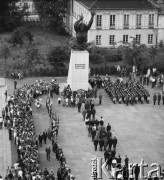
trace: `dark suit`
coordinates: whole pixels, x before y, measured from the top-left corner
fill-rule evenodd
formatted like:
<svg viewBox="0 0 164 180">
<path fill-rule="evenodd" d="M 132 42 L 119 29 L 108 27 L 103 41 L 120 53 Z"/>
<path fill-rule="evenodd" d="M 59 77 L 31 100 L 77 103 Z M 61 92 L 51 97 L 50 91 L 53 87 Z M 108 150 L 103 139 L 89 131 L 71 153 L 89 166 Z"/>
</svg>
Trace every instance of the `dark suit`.
<svg viewBox="0 0 164 180">
<path fill-rule="evenodd" d="M 155 93 L 153 96 L 153 100 L 155 106 L 157 98 L 156 94 Z"/>
<path fill-rule="evenodd" d="M 160 105 L 161 98 L 161 94 L 158 94 L 158 105 Z"/>
</svg>

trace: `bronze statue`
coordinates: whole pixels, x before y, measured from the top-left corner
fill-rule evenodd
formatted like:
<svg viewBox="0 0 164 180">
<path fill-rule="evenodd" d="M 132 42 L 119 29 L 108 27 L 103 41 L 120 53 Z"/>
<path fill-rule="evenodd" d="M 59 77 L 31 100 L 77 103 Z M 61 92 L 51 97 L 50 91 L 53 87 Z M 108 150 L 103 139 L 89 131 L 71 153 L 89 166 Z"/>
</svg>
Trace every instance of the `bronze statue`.
<svg viewBox="0 0 164 180">
<path fill-rule="evenodd" d="M 91 14 L 91 18 L 88 24 L 87 25 L 80 21 L 84 20 L 83 19 L 83 16 L 80 16 L 80 19 L 74 23 L 74 27 L 76 34 L 76 38 L 72 40 L 71 45 L 72 49 L 75 50 L 81 50 L 81 51 L 86 49 L 88 46 L 87 39 L 88 31 L 91 27 L 93 22 L 93 17 L 94 19 L 95 12 L 92 11 Z"/>
</svg>

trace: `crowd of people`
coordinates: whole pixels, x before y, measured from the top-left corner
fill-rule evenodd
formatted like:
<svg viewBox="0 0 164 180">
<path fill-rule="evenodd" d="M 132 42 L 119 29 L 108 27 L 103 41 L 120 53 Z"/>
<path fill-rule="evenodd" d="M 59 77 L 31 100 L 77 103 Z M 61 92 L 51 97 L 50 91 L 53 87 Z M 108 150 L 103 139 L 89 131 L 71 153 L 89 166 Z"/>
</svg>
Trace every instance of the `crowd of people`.
<svg viewBox="0 0 164 180">
<path fill-rule="evenodd" d="M 140 75 L 139 78 L 141 84 L 143 85 L 147 85 L 151 84 L 152 88 L 157 87 L 161 87 L 163 85 L 164 81 L 164 77 L 163 73 L 159 73 L 158 75 L 157 70 L 158 69 L 154 68 L 152 69 L 148 68 L 147 73 L 143 75 Z"/>
<path fill-rule="evenodd" d="M 96 97 L 97 99 L 97 89 L 88 89 L 88 91 L 81 90 L 73 91 L 71 89 L 69 85 L 66 87 L 65 87 L 62 93 L 62 98 L 60 98 L 58 99 L 58 103 L 59 105 L 61 101 L 63 107 L 78 107 L 78 111 L 79 113 L 83 102 L 85 102 L 87 98 L 88 99 L 92 99 L 93 102 Z"/>
<path fill-rule="evenodd" d="M 88 101 L 90 103 L 84 102 L 82 105 L 81 110 L 82 116 L 88 130 L 88 136 L 91 137 L 94 146 L 94 150 L 96 151 L 99 149 L 100 151 L 104 151 L 104 157 L 106 164 L 106 165 L 110 171 L 112 176 L 113 176 L 114 172 L 118 168 L 123 168 L 124 172 L 124 179 L 128 177 L 129 176 L 128 171 L 128 164 L 129 160 L 127 156 L 126 156 L 124 160 L 125 164 L 122 163 L 122 159 L 120 155 L 116 156 L 117 140 L 116 134 L 114 130 L 111 130 L 111 125 L 108 123 L 106 127 L 105 126 L 104 121 L 102 116 L 98 121 L 95 117 L 95 115 L 93 116 L 90 115 L 89 110 L 91 110 L 95 109 L 94 104 Z"/>
<path fill-rule="evenodd" d="M 21 180 L 25 179 L 29 180 L 33 179 L 37 179 L 56 180 L 53 171 L 49 172 L 46 167 L 44 171 L 41 170 L 38 151 L 40 146 L 42 146 L 42 140 L 45 144 L 48 137 L 52 142 L 52 150 L 56 155 L 57 159 L 61 162 L 61 166 L 57 176 L 60 175 L 59 180 L 64 180 L 64 178 L 69 176 L 69 180 L 74 179 L 73 175 L 70 174 L 70 168 L 68 169 L 64 155 L 59 147 L 57 142 L 57 138 L 59 126 L 59 120 L 57 117 L 52 104 L 51 99 L 53 92 L 56 92 L 58 95 L 58 90 L 57 86 L 53 86 L 53 89 L 49 88 L 55 82 L 53 81 L 49 84 L 44 81 L 40 80 L 36 80 L 35 84 L 29 85 L 25 84 L 24 86 L 18 89 L 15 89 L 13 95 L 7 96 L 7 105 L 3 108 L 2 113 L 2 123 L 1 125 L 8 129 L 9 135 L 9 140 L 13 140 L 16 146 L 17 150 L 17 160 L 15 164 L 10 168 L 9 167 L 5 179 L 9 179 L 11 180 L 16 179 Z M 46 129 L 44 132 L 39 134 L 38 138 L 36 137 L 34 124 L 32 116 L 33 112 L 31 107 L 35 99 L 39 98 L 43 94 L 47 94 L 46 106 L 47 108 L 48 114 L 51 120 L 51 124 L 47 132 Z M 47 160 L 50 160 L 50 155 L 49 150 L 51 151 L 50 145 L 45 149 Z M 45 85 L 48 85 L 48 88 L 44 89 Z"/>
<path fill-rule="evenodd" d="M 127 105 L 130 103 L 133 105 L 134 104 L 138 102 L 138 101 L 142 103 L 143 103 L 145 100 L 148 104 L 150 100 L 150 95 L 148 91 L 138 82 L 126 81 L 125 83 L 118 78 L 117 79 L 114 83 L 111 80 L 109 76 L 108 79 L 104 80 L 104 87 L 105 91 L 106 91 L 113 102 L 115 105 L 116 101 L 120 104 L 123 102 L 124 103 Z"/>
</svg>

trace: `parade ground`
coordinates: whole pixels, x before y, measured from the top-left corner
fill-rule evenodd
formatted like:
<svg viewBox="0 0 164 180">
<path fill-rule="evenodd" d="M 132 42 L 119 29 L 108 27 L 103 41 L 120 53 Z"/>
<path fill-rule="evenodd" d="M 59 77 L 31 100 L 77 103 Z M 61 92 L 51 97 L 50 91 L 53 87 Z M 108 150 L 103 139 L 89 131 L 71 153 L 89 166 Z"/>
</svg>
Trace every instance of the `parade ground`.
<svg viewBox="0 0 164 180">
<path fill-rule="evenodd" d="M 114 104 L 103 89 L 98 89 L 98 95 L 101 93 L 103 97 L 102 105 L 96 105 L 96 119 L 100 120 L 101 115 L 102 116 L 105 124 L 110 123 L 112 130 L 115 130 L 118 143 L 116 150 L 116 157 L 119 153 L 123 160 L 126 154 L 127 155 L 130 163 L 140 163 L 142 158 L 148 164 L 148 168 L 145 168 L 145 175 L 146 175 L 152 163 L 158 163 L 164 169 L 164 112 L 164 105 L 153 105 L 152 96 L 154 92 L 160 92 L 160 90 L 155 88 L 151 90 L 151 86 L 145 86 L 149 91 L 151 95 L 151 100 L 150 104 L 138 104 L 126 106 L 125 104 Z M 68 164 L 77 180 L 86 180 L 90 179 L 92 170 L 91 165 L 91 160 L 93 156 L 104 157 L 104 151 L 94 151 L 94 147 L 90 137 L 89 138 L 85 123 L 82 119 L 82 114 L 78 112 L 77 108 L 73 108 L 63 107 L 57 104 L 58 95 L 54 95 L 53 100 L 53 106 L 60 119 L 58 141 L 61 148 L 62 148 Z M 9 142 L 7 130 L 0 130 L 0 137 L 1 153 L 0 162 L 1 172 L 4 176 L 5 171 L 12 160 L 11 146 Z M 43 97 L 43 105 L 40 110 L 33 107 L 33 118 L 35 126 L 36 134 L 37 135 L 49 127 L 50 123 L 45 105 L 45 97 Z M 42 169 L 47 168 L 56 172 L 59 165 L 52 151 L 51 162 L 46 161 L 45 148 L 46 146 L 52 142 L 49 142 L 41 148 L 39 148 L 40 160 Z M 26 84 L 33 84 L 37 78 L 26 79 L 18 80 L 18 88 Z M 8 94 L 12 94 L 14 87 L 13 79 L 8 79 L 7 84 Z M 59 83 L 66 82 L 66 78 L 56 78 Z M 42 79 L 50 82 L 51 78 L 42 78 Z M 4 153 L 7 157 L 7 161 L 3 159 Z M 107 178 L 103 173 L 103 179 L 106 180 Z"/>
</svg>

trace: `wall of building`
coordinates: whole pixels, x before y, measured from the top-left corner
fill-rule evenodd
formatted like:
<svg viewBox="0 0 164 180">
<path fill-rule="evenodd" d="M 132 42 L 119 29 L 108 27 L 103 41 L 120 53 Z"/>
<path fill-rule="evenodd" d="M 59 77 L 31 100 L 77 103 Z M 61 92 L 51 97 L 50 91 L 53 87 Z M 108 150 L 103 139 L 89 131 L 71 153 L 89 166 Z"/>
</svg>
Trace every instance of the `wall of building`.
<svg viewBox="0 0 164 180">
<path fill-rule="evenodd" d="M 163 14 L 159 15 L 159 23 L 158 36 L 158 43 L 161 39 L 162 40 L 164 41 L 164 14 L 162 15 Z"/>
<path fill-rule="evenodd" d="M 35 8 L 33 1 L 34 0 L 21 0 L 16 4 L 20 7 L 28 6 L 26 7 L 28 7 L 27 11 L 29 12 L 29 15 L 23 18 L 26 20 L 38 20 L 39 19 L 39 15 L 36 13 Z"/>
<path fill-rule="evenodd" d="M 94 41 L 95 43 L 96 39 L 96 35 L 101 35 L 101 42 L 102 42 L 100 46 L 107 47 L 113 46 L 114 45 L 109 45 L 109 36 L 114 34 L 115 38 L 116 46 L 120 45 L 123 40 L 123 35 L 128 35 L 128 42 L 131 42 L 135 37 L 136 39 L 136 35 L 141 35 L 141 39 L 140 43 L 145 44 L 149 46 L 156 45 L 157 41 L 158 27 L 158 11 L 156 10 L 105 10 L 98 10 L 100 11 L 96 11 L 96 15 L 95 15 L 93 24 L 89 32 L 88 33 L 88 40 L 89 42 Z M 74 1 L 73 20 L 73 24 L 78 20 L 80 15 L 84 15 L 84 23 L 88 23 L 90 19 L 91 15 L 89 10 L 77 1 Z M 125 14 L 129 15 L 129 25 L 127 29 L 125 29 L 124 24 L 124 16 Z M 97 27 L 96 22 L 97 24 L 97 15 L 102 15 L 102 23 L 101 27 Z M 110 15 L 115 15 L 115 25 L 114 27 L 110 27 Z M 154 22 L 152 27 L 149 26 L 149 16 L 150 14 L 154 14 Z M 136 26 L 137 16 L 139 14 L 141 14 L 141 26 L 139 27 Z M 151 44 L 148 44 L 148 34 L 153 34 L 153 40 Z M 75 31 L 73 31 L 73 35 L 75 36 Z"/>
</svg>

